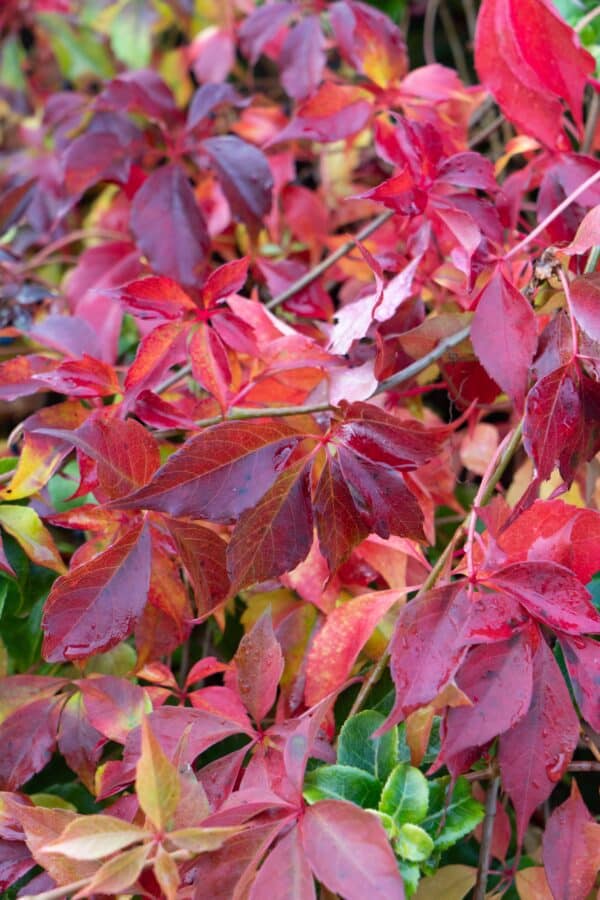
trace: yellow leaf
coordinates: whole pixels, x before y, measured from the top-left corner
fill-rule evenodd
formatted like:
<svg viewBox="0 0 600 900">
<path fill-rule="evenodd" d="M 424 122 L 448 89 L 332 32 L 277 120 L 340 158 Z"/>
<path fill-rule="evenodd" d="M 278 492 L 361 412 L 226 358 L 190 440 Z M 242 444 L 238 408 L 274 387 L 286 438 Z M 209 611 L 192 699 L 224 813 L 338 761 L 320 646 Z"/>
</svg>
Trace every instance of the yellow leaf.
<svg viewBox="0 0 600 900">
<path fill-rule="evenodd" d="M 415 895 L 413 900 L 439 900 L 443 898 L 447 900 L 462 900 L 475 884 L 476 878 L 476 868 L 459 864 L 442 867 L 432 876 L 422 880 Z"/>
<path fill-rule="evenodd" d="M 148 720 L 144 718 L 141 725 L 142 739 L 142 752 L 136 768 L 136 791 L 141 808 L 156 828 L 160 830 L 165 830 L 178 805 L 181 787 L 177 770 L 165 754 L 151 730 Z"/>
<path fill-rule="evenodd" d="M 0 526 L 16 540 L 30 559 L 37 564 L 62 574 L 67 571 L 51 536 L 41 521 L 37 513 L 30 507 L 7 505 L 0 505 Z"/>
<path fill-rule="evenodd" d="M 78 817 L 70 822 L 58 839 L 42 848 L 43 852 L 61 854 L 77 860 L 95 860 L 100 859 L 151 836 L 149 832 L 131 823 L 108 815 L 97 814 Z"/>
<path fill-rule="evenodd" d="M 88 885 L 75 895 L 73 900 L 83 900 L 96 893 L 105 894 L 119 894 L 127 891 L 137 880 L 143 869 L 151 849 L 152 844 L 144 844 L 127 851 L 109 860 L 100 867 Z"/>
<path fill-rule="evenodd" d="M 230 826 L 232 827 L 214 827 L 210 828 L 192 827 L 179 829 L 168 834 L 168 839 L 179 848 L 195 853 L 209 852 L 220 848 L 227 839 L 243 830 L 242 827 Z"/>
<path fill-rule="evenodd" d="M 163 892 L 168 900 L 177 900 L 177 894 L 180 881 L 179 871 L 176 863 L 170 855 L 160 845 L 153 866 L 154 874 Z"/>
</svg>

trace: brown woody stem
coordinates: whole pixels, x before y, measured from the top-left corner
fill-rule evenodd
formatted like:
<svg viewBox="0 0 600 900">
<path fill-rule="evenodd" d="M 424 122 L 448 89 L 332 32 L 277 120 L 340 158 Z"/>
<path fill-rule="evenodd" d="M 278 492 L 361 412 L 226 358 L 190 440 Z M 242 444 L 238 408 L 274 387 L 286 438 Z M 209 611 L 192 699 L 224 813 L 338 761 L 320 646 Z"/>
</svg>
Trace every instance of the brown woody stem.
<svg viewBox="0 0 600 900">
<path fill-rule="evenodd" d="M 488 786 L 486 800 L 479 859 L 476 882 L 474 890 L 473 900 L 485 900 L 491 853 L 494 824 L 497 807 L 497 801 L 500 784 L 500 775 L 495 775 Z"/>
</svg>

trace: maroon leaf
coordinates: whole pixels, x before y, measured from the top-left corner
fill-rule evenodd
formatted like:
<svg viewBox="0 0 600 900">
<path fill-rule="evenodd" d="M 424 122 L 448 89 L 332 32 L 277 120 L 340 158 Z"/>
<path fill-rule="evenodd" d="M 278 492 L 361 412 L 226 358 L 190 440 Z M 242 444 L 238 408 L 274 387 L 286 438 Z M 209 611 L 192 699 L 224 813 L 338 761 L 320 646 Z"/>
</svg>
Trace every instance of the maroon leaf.
<svg viewBox="0 0 600 900">
<path fill-rule="evenodd" d="M 70 194 L 80 194 L 99 181 L 106 180 L 127 183 L 131 162 L 130 154 L 122 144 L 117 135 L 109 132 L 89 132 L 74 139 L 69 145 L 63 157 L 66 187 Z"/>
<path fill-rule="evenodd" d="M 527 713 L 518 723 L 500 737 L 499 750 L 499 762 L 503 785 L 516 809 L 518 842 L 520 844 L 531 815 L 537 806 L 546 800 L 566 770 L 579 739 L 579 720 L 572 706 L 568 690 L 557 664 L 545 640 L 541 639 L 533 659 L 533 688 L 531 704 Z"/>
<path fill-rule="evenodd" d="M 525 448 L 534 461 L 539 477 L 546 480 L 557 465 L 564 480 L 568 482 L 572 480 L 577 462 L 577 454 L 582 444 L 584 423 L 578 373 L 576 366 L 568 365 L 557 369 L 539 380 L 527 397 L 523 434 Z"/>
<path fill-rule="evenodd" d="M 299 827 L 294 827 L 281 839 L 267 857 L 254 880 L 249 896 L 249 900 L 262 900 L 266 895 L 273 900 L 316 900 L 314 880 L 303 849 Z"/>
<path fill-rule="evenodd" d="M 332 892 L 341 894 L 347 900 L 364 900 L 367 896 L 371 900 L 404 900 L 404 887 L 395 858 L 382 825 L 375 814 L 343 801 L 333 800 L 323 800 L 307 809 L 301 823 L 302 840 L 307 859 L 316 877 Z"/>
<path fill-rule="evenodd" d="M 549 562 L 527 562 L 510 565 L 490 575 L 490 581 L 496 586 L 517 598 L 530 614 L 551 628 L 570 634 L 578 635 L 583 632 L 600 633 L 600 616 L 591 602 L 590 594 L 573 574 L 562 566 Z"/>
<path fill-rule="evenodd" d="M 321 552 L 327 561 L 331 572 L 335 572 L 348 558 L 353 549 L 368 535 L 369 529 L 354 503 L 352 495 L 342 472 L 338 456 L 327 454 L 325 463 L 318 482 L 314 498 L 315 517 Z"/>
<path fill-rule="evenodd" d="M 404 470 L 409 470 L 429 461 L 441 448 L 441 434 L 429 431 L 413 421 L 408 425 L 397 418 L 388 414 L 372 404 L 358 402 L 348 405 L 344 403 L 344 421 L 335 427 L 332 433 L 334 439 L 343 443 L 354 452 L 371 460 Z"/>
<path fill-rule="evenodd" d="M 341 469 L 347 481 L 354 504 L 365 522 L 369 532 L 373 532 L 386 539 L 392 534 L 417 540 L 423 540 L 423 514 L 416 498 L 407 488 L 402 475 L 389 466 L 372 463 L 340 447 L 338 452 Z"/>
<path fill-rule="evenodd" d="M 582 123 L 582 101 L 586 80 L 595 70 L 591 55 L 581 48 L 574 32 L 544 0 L 484 0 L 478 14 L 475 41 L 475 65 L 483 85 L 491 91 L 504 114 L 522 130 L 554 148 L 562 130 L 563 100 L 581 129 Z"/>
<path fill-rule="evenodd" d="M 599 312 L 600 300 L 600 272 L 581 276 L 573 281 L 570 288 L 571 296 L 571 308 L 576 319 L 581 328 L 595 341 L 600 341 L 600 316 Z"/>
<path fill-rule="evenodd" d="M 281 70 L 281 81 L 288 94 L 297 100 L 301 100 L 313 93 L 321 81 L 326 60 L 325 52 L 325 40 L 318 16 L 308 16 L 289 31 L 279 56 L 279 62 Z"/>
<path fill-rule="evenodd" d="M 262 721 L 274 703 L 284 664 L 281 648 L 274 634 L 270 611 L 266 611 L 258 620 L 253 627 L 241 640 L 234 659 L 237 670 L 238 689 L 243 701 L 257 723 Z"/>
<path fill-rule="evenodd" d="M 526 392 L 528 373 L 537 344 L 537 329 L 535 315 L 529 302 L 504 276 L 496 272 L 481 292 L 471 328 L 471 339 L 478 358 L 491 378 L 521 407 Z"/>
<path fill-rule="evenodd" d="M 0 738 L 3 750 L 0 756 L 0 790 L 14 791 L 35 774 L 43 769 L 50 759 L 56 744 L 57 713 L 65 698 L 46 697 L 24 705 L 7 717 L 0 725 Z"/>
<path fill-rule="evenodd" d="M 580 900 L 588 896 L 594 885 L 600 861 L 597 845 L 592 831 L 588 830 L 588 824 L 595 822 L 583 801 L 575 779 L 573 778 L 570 797 L 562 804 L 554 810 L 547 822 L 543 840 L 543 859 L 547 878 L 554 897 L 559 897 L 563 900 Z"/>
<path fill-rule="evenodd" d="M 229 580 L 226 568 L 226 545 L 224 540 L 212 530 L 197 523 L 164 517 L 166 524 L 175 541 L 180 558 L 187 572 L 194 591 L 199 616 L 206 616 L 225 600 L 229 592 Z"/>
<path fill-rule="evenodd" d="M 134 526 L 108 549 L 57 579 L 52 586 L 44 611 L 42 626 L 44 633 L 43 656 L 50 662 L 78 659 L 110 649 L 130 634 L 145 605 L 149 584 L 151 561 L 151 545 L 149 531 L 142 523 Z"/>
<path fill-rule="evenodd" d="M 0 890 L 5 891 L 16 881 L 26 874 L 29 870 L 35 866 L 35 862 L 27 845 L 24 841 L 10 841 L 0 840 Z"/>
<path fill-rule="evenodd" d="M 390 668 L 396 691 L 394 707 L 384 726 L 390 727 L 403 719 L 411 712 L 430 703 L 454 675 L 466 654 L 466 641 L 471 601 L 462 583 L 456 583 L 443 587 L 437 588 L 410 602 L 401 609 L 395 631 L 390 646 Z"/>
<path fill-rule="evenodd" d="M 148 485 L 118 503 L 121 508 L 146 508 L 162 511 L 174 516 L 190 516 L 220 522 L 230 521 L 255 504 L 271 486 L 301 436 L 282 422 L 225 423 L 205 430 L 199 435 L 191 439 L 162 466 Z"/>
<path fill-rule="evenodd" d="M 182 323 L 177 321 L 163 323 L 151 331 L 143 338 L 138 347 L 135 359 L 130 365 L 126 375 L 124 384 L 128 400 L 133 401 L 144 390 L 153 388 L 164 376 L 170 367 L 183 361 L 185 357 L 185 348 L 186 326 Z"/>
<path fill-rule="evenodd" d="M 532 692 L 532 650 L 530 636 L 518 634 L 511 640 L 478 647 L 471 650 L 456 677 L 457 686 L 473 701 L 473 706 L 463 706 L 449 709 L 446 719 L 446 730 L 439 758 L 440 762 L 471 748 L 481 746 L 507 730 L 521 719 L 529 708 Z"/>
<path fill-rule="evenodd" d="M 78 776 L 90 792 L 94 793 L 95 774 L 106 739 L 90 722 L 87 716 L 81 693 L 74 693 L 66 702 L 61 713 L 58 734 L 58 747 L 62 755 L 69 766 Z"/>
<path fill-rule="evenodd" d="M 237 593 L 240 589 L 285 573 L 293 569 L 308 555 L 313 539 L 312 510 L 310 499 L 310 467 L 305 460 L 301 460 L 283 471 L 263 496 L 257 505 L 243 512 L 238 521 L 227 549 L 227 565 L 232 584 L 232 593 Z"/>
<path fill-rule="evenodd" d="M 196 281 L 199 269 L 205 260 L 209 245 L 209 237 L 204 219 L 196 202 L 194 193 L 184 172 L 178 165 L 167 165 L 158 169 L 151 174 L 135 195 L 131 208 L 130 223 L 138 245 L 156 271 L 185 284 L 192 284 Z"/>
<path fill-rule="evenodd" d="M 203 149 L 207 152 L 218 175 L 226 198 L 234 216 L 251 225 L 257 225 L 270 210 L 272 201 L 273 179 L 267 160 L 262 151 L 233 135 L 226 135 L 207 139 L 203 143 Z"/>
<path fill-rule="evenodd" d="M 600 676 L 600 643 L 592 639 L 580 637 L 567 637 L 561 634 L 559 638 L 572 685 L 575 698 L 582 715 L 595 731 L 600 730 L 600 693 L 598 689 L 598 683 Z"/>
<path fill-rule="evenodd" d="M 241 50 L 254 66 L 258 60 L 263 49 L 276 35 L 295 11 L 295 5 L 290 2 L 274 2 L 265 7 L 259 7 L 253 10 L 241 25 L 239 33 Z"/>
</svg>

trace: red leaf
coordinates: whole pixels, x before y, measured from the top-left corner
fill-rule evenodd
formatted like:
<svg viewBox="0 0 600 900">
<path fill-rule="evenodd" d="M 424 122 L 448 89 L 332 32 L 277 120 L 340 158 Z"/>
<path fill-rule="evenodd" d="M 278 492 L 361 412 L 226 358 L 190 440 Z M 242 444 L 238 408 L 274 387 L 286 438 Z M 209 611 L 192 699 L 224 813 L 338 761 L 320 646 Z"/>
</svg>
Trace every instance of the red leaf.
<svg viewBox="0 0 600 900">
<path fill-rule="evenodd" d="M 570 569 L 583 584 L 587 584 L 600 568 L 600 514 L 595 510 L 578 508 L 559 500 L 537 500 L 514 521 L 498 538 L 498 546 L 508 555 L 508 559 L 515 562 L 526 559 L 538 561 L 551 561 Z M 498 562 L 505 562 L 505 556 Z"/>
<path fill-rule="evenodd" d="M 97 463 L 97 476 L 100 487 L 107 497 L 115 499 L 129 493 L 137 487 L 146 484 L 160 463 L 159 449 L 155 439 L 150 432 L 134 420 L 107 419 L 91 416 L 77 431 L 71 432 L 54 429 L 41 429 L 42 433 L 52 434 L 60 436 L 74 444 Z"/>
<path fill-rule="evenodd" d="M 584 718 L 596 731 L 600 730 L 600 694 L 598 690 L 598 682 L 600 675 L 600 643 L 592 639 L 580 637 L 567 637 L 560 634 L 559 638 L 573 689 L 575 699 Z"/>
<path fill-rule="evenodd" d="M 161 467 L 148 485 L 118 503 L 121 508 L 145 508 L 158 510 L 174 516 L 190 516 L 224 523 L 238 517 L 240 513 L 256 504 L 273 483 L 292 450 L 302 437 L 283 422 L 225 423 L 205 430 L 197 436 L 192 438 Z"/>
<path fill-rule="evenodd" d="M 186 332 L 185 326 L 177 321 L 164 323 L 155 328 L 144 337 L 138 347 L 135 359 L 128 368 L 124 385 L 129 399 L 134 399 L 144 390 L 153 388 L 159 383 L 170 367 L 182 361 L 185 357 L 185 347 L 184 340 Z"/>
<path fill-rule="evenodd" d="M 168 165 L 159 168 L 152 173 L 135 195 L 131 208 L 130 223 L 137 242 L 153 269 L 184 284 L 194 284 L 197 279 L 198 271 L 205 260 L 209 246 L 209 237 L 206 225 L 195 198 L 193 190 L 182 168 L 177 165 Z"/>
<path fill-rule="evenodd" d="M 520 292 L 497 271 L 481 292 L 471 328 L 471 339 L 478 358 L 491 378 L 521 407 L 526 392 L 528 373 L 537 344 L 537 333 L 536 318 L 530 304 Z"/>
<path fill-rule="evenodd" d="M 263 900 L 267 896 L 272 900 L 316 900 L 314 880 L 304 852 L 298 827 L 294 827 L 281 839 L 271 851 L 262 865 L 252 885 L 248 900 Z"/>
<path fill-rule="evenodd" d="M 283 471 L 263 496 L 257 505 L 243 512 L 238 521 L 227 549 L 227 565 L 232 584 L 231 592 L 235 594 L 241 589 L 293 570 L 308 555 L 313 538 L 312 509 L 310 499 L 310 467 L 305 460 L 301 460 Z"/>
<path fill-rule="evenodd" d="M 527 609 L 530 614 L 551 628 L 570 634 L 578 635 L 583 632 L 600 633 L 600 616 L 591 602 L 590 594 L 573 574 L 562 566 L 549 562 L 527 562 L 510 565 L 490 575 L 489 579 L 492 584 L 515 597 Z"/>
<path fill-rule="evenodd" d="M 553 371 L 538 381 L 527 397 L 523 434 L 524 445 L 528 453 L 534 460 L 539 477 L 544 480 L 550 476 L 555 466 L 558 466 L 561 475 L 566 482 L 572 481 L 578 452 L 582 444 L 584 422 L 577 367 L 568 365 Z"/>
<path fill-rule="evenodd" d="M 289 31 L 279 56 L 279 62 L 281 73 L 281 82 L 287 93 L 297 100 L 301 100 L 313 93 L 321 81 L 326 60 L 325 51 L 325 40 L 318 16 L 307 16 Z"/>
<path fill-rule="evenodd" d="M 211 530 L 196 523 L 169 518 L 165 518 L 166 524 L 175 541 L 178 553 L 190 579 L 194 591 L 198 614 L 205 617 L 225 600 L 229 592 L 229 580 L 226 568 L 226 545 L 224 540 Z"/>
<path fill-rule="evenodd" d="M 226 350 L 221 339 L 214 329 L 206 323 L 201 323 L 193 333 L 189 346 L 189 354 L 193 375 L 202 387 L 216 399 L 222 412 L 226 412 L 230 399 L 231 372 Z"/>
<path fill-rule="evenodd" d="M 169 278 L 158 276 L 151 276 L 132 281 L 110 291 L 111 295 L 117 298 L 126 310 L 134 315 L 144 319 L 179 319 L 188 311 L 195 311 L 197 307 L 193 301 L 177 282 Z"/>
<path fill-rule="evenodd" d="M 378 591 L 356 597 L 333 610 L 327 618 L 323 627 L 312 642 L 306 661 L 305 703 L 311 707 L 344 685 L 360 652 L 379 622 L 398 599 L 398 591 Z"/>
<path fill-rule="evenodd" d="M 378 87 L 387 88 L 393 82 L 398 80 L 405 74 L 407 66 L 406 46 L 401 32 L 388 16 L 364 3 L 351 0 L 342 0 L 331 5 L 331 24 L 342 56 L 350 62 L 353 67 L 373 81 Z"/>
<path fill-rule="evenodd" d="M 561 248 L 561 252 L 573 255 L 580 255 L 586 252 L 594 246 L 600 243 L 600 205 L 595 206 L 585 215 L 578 228 L 574 238 L 567 247 Z"/>
<path fill-rule="evenodd" d="M 599 312 L 600 302 L 600 273 L 593 273 L 578 277 L 572 282 L 570 291 L 571 295 L 571 307 L 575 318 L 582 329 L 595 341 L 600 341 L 600 316 Z M 600 242 L 600 233 L 596 238 Z"/>
<path fill-rule="evenodd" d="M 273 178 L 266 158 L 262 151 L 233 135 L 225 135 L 207 139 L 203 143 L 203 149 L 207 152 L 218 175 L 224 193 L 234 216 L 251 225 L 258 225 L 270 210 L 272 202 Z"/>
<path fill-rule="evenodd" d="M 347 900 L 404 900 L 404 887 L 395 858 L 382 825 L 376 815 L 344 801 L 326 800 L 307 808 L 301 823 L 302 840 L 307 859 L 316 877 L 332 892 L 341 894 Z"/>
<path fill-rule="evenodd" d="M 457 686 L 473 701 L 473 706 L 463 706 L 449 709 L 446 719 L 446 730 L 439 758 L 439 763 L 470 748 L 484 745 L 522 719 L 529 707 L 532 693 L 532 654 L 531 637 L 517 634 L 511 640 L 478 647 L 471 650 L 456 677 Z"/>
<path fill-rule="evenodd" d="M 202 288 L 202 297 L 205 307 L 209 308 L 233 294 L 238 293 L 245 283 L 247 278 L 249 260 L 247 256 L 224 264 L 209 274 Z"/>
<path fill-rule="evenodd" d="M 564 773 L 571 759 L 579 737 L 579 721 L 572 706 L 568 690 L 557 664 L 545 640 L 541 639 L 533 659 L 533 690 L 530 708 L 524 718 L 500 737 L 499 750 L 499 762 L 503 785 L 516 810 L 518 839 L 520 845 L 531 815 L 537 806 L 546 800 Z"/>
<path fill-rule="evenodd" d="M 7 717 L 0 725 L 0 739 L 3 748 L 0 757 L 0 789 L 7 791 L 15 790 L 35 774 L 43 769 L 50 759 L 55 747 L 56 741 L 57 716 L 60 705 L 64 702 L 64 697 L 47 697 L 32 702 L 18 709 Z"/>
<path fill-rule="evenodd" d="M 584 900 L 593 888 L 600 860 L 597 849 L 587 830 L 588 823 L 595 822 L 582 799 L 575 779 L 573 777 L 570 797 L 553 811 L 547 822 L 543 840 L 543 860 L 546 874 L 553 896 L 565 900 Z"/>
<path fill-rule="evenodd" d="M 13 401 L 25 396 L 45 390 L 44 385 L 34 376 L 54 369 L 56 361 L 42 355 L 33 354 L 26 356 L 17 356 L 0 363 L 0 400 Z"/>
<path fill-rule="evenodd" d="M 78 659 L 110 649 L 130 634 L 145 605 L 148 590 L 151 564 L 151 545 L 149 532 L 143 523 L 134 526 L 108 549 L 55 581 L 45 606 L 42 624 L 44 632 L 43 657 L 50 662 Z"/>
<path fill-rule="evenodd" d="M 115 181 L 124 184 L 128 181 L 131 164 L 131 149 L 123 144 L 117 135 L 108 131 L 104 132 L 93 131 L 76 137 L 68 146 L 62 158 L 65 177 L 65 184 L 69 194 L 81 194 L 99 181 Z"/>
<path fill-rule="evenodd" d="M 101 397 L 114 395 L 120 392 L 120 386 L 114 368 L 108 364 L 84 354 L 81 360 L 66 360 L 59 364 L 54 371 L 44 374 L 36 375 L 33 377 L 51 390 L 74 397 Z"/>
<path fill-rule="evenodd" d="M 271 143 L 276 143 L 296 139 L 316 140 L 326 143 L 344 139 L 362 130 L 369 120 L 372 110 L 370 103 L 365 100 L 363 91 L 352 86 L 335 84 L 331 81 L 325 81 L 312 97 L 300 104 L 293 119 L 288 126 L 274 136 Z"/>
<path fill-rule="evenodd" d="M 390 646 L 391 661 L 390 668 L 396 691 L 394 707 L 384 726 L 390 727 L 403 719 L 411 712 L 430 703 L 455 674 L 466 653 L 465 639 L 467 635 L 470 604 L 468 593 L 460 582 L 447 586 L 435 589 L 409 603 L 401 609 L 395 631 Z"/>
<path fill-rule="evenodd" d="M 475 64 L 481 82 L 494 96 L 504 114 L 522 130 L 554 148 L 562 132 L 563 100 L 581 129 L 582 123 L 582 98 L 587 78 L 593 74 L 595 66 L 592 56 L 581 48 L 574 31 L 565 23 L 545 0 L 484 0 L 478 13 L 475 41 Z"/>
<path fill-rule="evenodd" d="M 234 658 L 237 670 L 238 689 L 243 701 L 256 722 L 260 723 L 272 707 L 275 699 L 284 664 L 281 648 L 274 634 L 270 611 L 266 611 L 241 640 Z"/>
</svg>

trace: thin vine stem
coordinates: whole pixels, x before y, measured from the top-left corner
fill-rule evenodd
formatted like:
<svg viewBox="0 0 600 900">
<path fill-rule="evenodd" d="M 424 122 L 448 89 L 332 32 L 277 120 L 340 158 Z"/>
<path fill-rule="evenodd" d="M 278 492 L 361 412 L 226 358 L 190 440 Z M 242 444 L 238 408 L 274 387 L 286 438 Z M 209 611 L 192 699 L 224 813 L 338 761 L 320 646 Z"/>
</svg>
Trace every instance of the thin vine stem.
<svg viewBox="0 0 600 900">
<path fill-rule="evenodd" d="M 526 246 L 543 232 L 549 224 L 553 221 L 579 197 L 592 187 L 596 183 L 600 180 L 600 169 L 591 176 L 574 190 L 556 207 L 545 217 L 543 221 L 519 242 L 507 252 L 504 257 L 505 262 L 515 256 Z"/>
<path fill-rule="evenodd" d="M 348 254 L 356 245 L 367 238 L 389 220 L 394 214 L 394 210 L 386 210 L 371 221 L 313 268 L 306 273 L 287 288 L 271 299 L 264 305 L 270 310 L 280 305 L 313 282 L 338 261 Z"/>
</svg>

